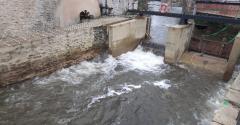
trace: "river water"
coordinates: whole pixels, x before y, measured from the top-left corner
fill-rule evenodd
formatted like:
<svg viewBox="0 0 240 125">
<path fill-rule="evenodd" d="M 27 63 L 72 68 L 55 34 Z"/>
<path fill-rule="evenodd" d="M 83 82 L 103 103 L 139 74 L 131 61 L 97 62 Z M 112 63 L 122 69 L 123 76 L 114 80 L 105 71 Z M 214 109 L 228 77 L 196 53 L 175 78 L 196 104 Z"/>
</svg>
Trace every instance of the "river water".
<svg viewBox="0 0 240 125">
<path fill-rule="evenodd" d="M 163 57 L 155 55 L 151 52 L 144 51 L 142 47 L 138 47 L 135 51 L 124 54 L 117 58 L 114 58 L 109 55 L 102 56 L 90 61 L 85 61 L 72 67 L 60 70 L 46 77 L 33 79 L 34 80 L 0 89 L 0 125 L 64 125 L 154 125 L 208 125 L 212 117 L 214 111 L 220 104 L 224 93 L 225 83 L 219 81 L 217 77 L 211 74 L 189 69 L 184 66 L 174 67 L 163 63 Z"/>
<path fill-rule="evenodd" d="M 163 63 L 163 56 L 155 55 L 150 51 L 146 51 L 140 46 L 135 50 L 114 58 L 109 55 L 104 54 L 91 61 L 85 61 L 71 67 L 60 70 L 46 77 L 39 78 L 3 88 L 0 88 L 0 125 L 209 125 L 215 110 L 221 105 L 227 84 L 220 81 L 218 77 L 213 74 L 188 68 L 183 65 L 177 66 L 171 66 Z M 157 23 L 153 23 L 152 30 L 156 30 L 152 37 L 151 41 L 154 42 L 162 38 L 156 32 L 163 29 L 155 27 Z M 152 20 L 156 22 L 161 18 L 156 17 Z"/>
<path fill-rule="evenodd" d="M 177 25 L 180 21 L 180 19 L 178 18 L 167 17 L 159 16 L 151 16 L 152 21 L 151 24 L 151 39 L 149 41 L 156 44 L 165 46 L 166 44 L 167 34 L 168 26 L 175 25 Z M 149 1 L 148 9 L 151 11 L 159 11 L 160 9 L 161 2 L 157 1 L 151 1 L 150 3 Z M 172 7 L 170 11 L 170 12 L 175 13 L 182 13 L 182 8 L 180 7 Z"/>
</svg>

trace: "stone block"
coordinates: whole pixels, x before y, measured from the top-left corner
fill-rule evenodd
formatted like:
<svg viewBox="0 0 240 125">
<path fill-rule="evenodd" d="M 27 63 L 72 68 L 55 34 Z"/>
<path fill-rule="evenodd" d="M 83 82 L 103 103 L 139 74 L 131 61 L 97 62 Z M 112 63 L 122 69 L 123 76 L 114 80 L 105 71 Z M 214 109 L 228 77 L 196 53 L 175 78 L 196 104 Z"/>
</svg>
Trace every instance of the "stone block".
<svg viewBox="0 0 240 125">
<path fill-rule="evenodd" d="M 231 86 L 231 90 L 232 89 L 239 91 L 240 91 L 240 73 L 234 82 Z"/>
<path fill-rule="evenodd" d="M 216 115 L 225 115 L 227 117 L 232 118 L 230 119 L 235 119 L 236 120 L 238 116 L 239 110 L 238 108 L 234 107 L 230 104 L 227 106 L 221 107 L 220 109 L 216 111 Z"/>
<path fill-rule="evenodd" d="M 231 115 L 236 115 L 234 114 L 235 112 L 234 113 L 230 113 L 230 111 L 226 110 L 221 110 L 217 112 L 216 111 L 215 117 L 214 115 L 213 121 L 221 124 L 222 125 L 236 125 L 237 123 L 236 118 L 231 118 L 233 117 L 228 115 L 230 114 Z M 227 114 L 224 113 L 229 113 Z"/>
<path fill-rule="evenodd" d="M 229 89 L 228 93 L 226 94 L 225 99 L 236 104 L 236 105 L 240 105 L 240 92 L 232 89 Z"/>
</svg>

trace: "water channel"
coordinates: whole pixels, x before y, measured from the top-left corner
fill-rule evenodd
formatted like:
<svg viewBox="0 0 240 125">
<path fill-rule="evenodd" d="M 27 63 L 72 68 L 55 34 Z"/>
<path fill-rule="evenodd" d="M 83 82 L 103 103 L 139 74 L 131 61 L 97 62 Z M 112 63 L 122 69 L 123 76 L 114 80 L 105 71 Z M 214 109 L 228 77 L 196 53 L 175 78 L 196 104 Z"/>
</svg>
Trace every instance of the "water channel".
<svg viewBox="0 0 240 125">
<path fill-rule="evenodd" d="M 71 67 L 60 70 L 48 76 L 21 83 L 4 88 L 0 88 L 0 124 L 3 125 L 92 125 L 209 125 L 214 112 L 222 102 L 223 97 L 227 84 L 221 81 L 218 77 L 211 73 L 190 69 L 183 65 L 177 67 L 164 64 L 162 56 L 156 55 L 149 51 L 145 51 L 140 45 L 136 50 L 127 53 L 115 58 L 106 54 L 98 57 L 91 61 L 85 61 Z M 155 33 L 152 37 L 152 41 L 158 40 L 161 36 Z M 153 23 L 152 30 L 156 31 L 160 28 L 155 27 L 156 23 Z"/>
</svg>

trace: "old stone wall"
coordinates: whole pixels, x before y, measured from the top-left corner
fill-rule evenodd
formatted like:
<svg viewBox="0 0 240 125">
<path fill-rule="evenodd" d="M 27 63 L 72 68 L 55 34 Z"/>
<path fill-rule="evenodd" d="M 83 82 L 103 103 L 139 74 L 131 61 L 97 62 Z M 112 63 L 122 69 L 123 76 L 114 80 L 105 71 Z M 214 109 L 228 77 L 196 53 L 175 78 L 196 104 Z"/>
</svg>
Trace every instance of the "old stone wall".
<svg viewBox="0 0 240 125">
<path fill-rule="evenodd" d="M 62 29 L 58 29 L 47 32 L 34 32 L 23 40 L 21 37 L 22 36 L 13 38 L 12 37 L 8 37 L 1 39 L 0 54 L 0 85 L 5 85 L 13 83 L 19 81 L 25 80 L 33 77 L 52 72 L 63 67 L 78 63 L 82 60 L 89 59 L 95 56 L 100 48 L 106 45 L 105 43 L 107 40 L 107 30 L 106 25 L 110 23 L 117 22 L 125 19 L 126 18 L 111 17 L 107 18 L 102 18 L 94 20 Z"/>
<path fill-rule="evenodd" d="M 56 7 L 59 3 L 59 0 L 2 0 L 0 3 L 0 53 L 0 85 L 6 85 L 44 74 L 52 72 L 60 68 L 77 63 L 82 60 L 92 58 L 99 47 L 104 46 L 104 42 L 106 42 L 106 29 L 105 25 L 123 20 L 126 18 L 111 17 L 101 18 L 84 22 L 84 23 L 61 28 L 58 24 L 55 14 Z"/>
<path fill-rule="evenodd" d="M 0 29 L 1 33 L 0 35 L 0 39 L 10 36 L 11 37 L 17 37 L 21 36 L 22 38 L 26 37 L 33 32 L 46 31 L 50 29 L 52 29 L 56 27 L 57 21 L 55 17 L 55 11 L 58 1 L 59 0 L 50 0 L 52 1 L 46 0 L 2 0 L 0 3 Z"/>
</svg>

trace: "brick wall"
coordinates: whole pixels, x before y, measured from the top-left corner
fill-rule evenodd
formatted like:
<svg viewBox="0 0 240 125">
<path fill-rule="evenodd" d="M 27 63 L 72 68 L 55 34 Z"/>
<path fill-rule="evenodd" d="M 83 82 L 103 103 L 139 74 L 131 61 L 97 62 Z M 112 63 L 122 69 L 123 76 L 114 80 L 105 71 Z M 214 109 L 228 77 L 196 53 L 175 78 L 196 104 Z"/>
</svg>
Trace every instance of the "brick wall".
<svg viewBox="0 0 240 125">
<path fill-rule="evenodd" d="M 240 17 L 240 6 L 238 5 L 231 5 L 215 4 L 210 4 L 198 3 L 197 6 L 197 11 L 200 12 L 208 13 L 213 14 L 225 16 L 236 17 Z"/>
</svg>

